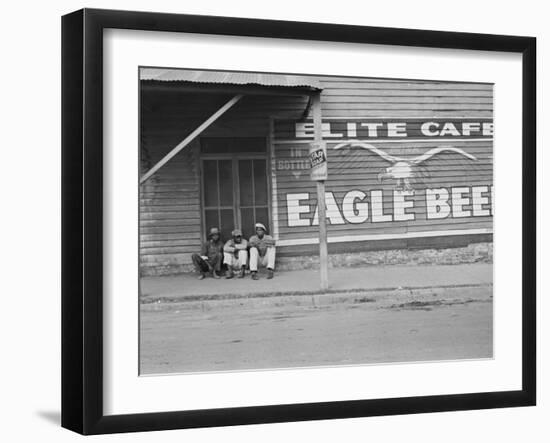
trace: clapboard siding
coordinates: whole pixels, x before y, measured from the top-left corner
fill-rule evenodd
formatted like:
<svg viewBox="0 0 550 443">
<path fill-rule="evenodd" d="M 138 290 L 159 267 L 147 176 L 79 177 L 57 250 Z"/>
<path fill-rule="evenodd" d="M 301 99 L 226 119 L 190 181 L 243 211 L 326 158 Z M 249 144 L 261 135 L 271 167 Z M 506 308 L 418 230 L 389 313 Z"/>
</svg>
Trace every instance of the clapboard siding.
<svg viewBox="0 0 550 443">
<path fill-rule="evenodd" d="M 182 252 L 182 248 L 186 250 L 196 249 L 200 244 L 200 197 L 198 180 L 199 176 L 197 165 L 198 146 L 194 144 L 179 154 L 177 161 L 169 163 L 140 188 L 140 259 L 142 268 L 161 266 L 173 262 L 173 252 Z M 146 129 L 142 127 L 141 140 L 141 154 L 142 173 L 146 171 L 166 154 L 181 136 L 180 129 L 175 129 L 163 140 L 159 140 Z M 182 257 L 181 264 L 188 262 Z M 168 230 L 168 235 L 164 234 L 164 230 Z"/>
<path fill-rule="evenodd" d="M 339 78 L 321 77 L 320 79 L 324 87 L 321 99 L 324 118 L 349 116 L 347 117 L 420 117 L 424 116 L 433 117 L 437 116 L 442 117 L 458 116 L 463 117 L 492 117 L 493 105 L 493 89 L 491 84 L 453 83 L 443 82 L 384 80 L 349 78 Z"/>
<path fill-rule="evenodd" d="M 175 256 L 170 248 L 171 245 L 195 250 L 200 241 L 201 234 L 200 221 L 200 196 L 198 162 L 198 146 L 196 141 L 179 154 L 150 179 L 140 187 L 140 258 L 142 271 L 149 272 L 149 268 L 171 265 L 176 260 Z M 196 126 L 195 122 L 199 120 L 213 107 L 220 105 L 225 97 L 219 97 L 215 100 L 211 97 L 202 110 L 198 110 L 193 117 L 182 117 L 183 110 L 189 108 L 177 97 L 171 97 L 167 94 L 152 98 L 143 92 L 141 103 L 141 165 L 143 174 L 161 159 L 189 133 L 189 127 Z M 189 257 L 183 255 L 178 259 L 181 264 L 189 263 Z M 179 125 L 173 120 L 180 117 Z"/>
<path fill-rule="evenodd" d="M 303 202 L 311 207 L 299 217 L 313 218 L 316 201 L 316 186 L 309 179 L 307 152 L 309 140 L 296 140 L 293 130 L 276 128 L 275 133 L 270 133 L 270 121 L 304 121 L 311 118 L 311 113 L 303 115 L 308 103 L 307 96 L 246 96 L 181 152 L 140 188 L 140 252 L 142 272 L 175 272 L 189 267 L 191 253 L 198 250 L 204 238 L 201 204 L 200 161 L 200 137 L 262 137 L 271 140 L 271 162 L 272 212 L 278 216 L 273 220 L 279 240 L 313 240 L 318 237 L 318 226 L 288 226 L 289 211 L 286 202 L 286 194 L 309 193 L 309 198 Z M 396 119 L 411 119 L 411 129 L 417 119 L 444 118 L 493 119 L 493 87 L 488 84 L 455 83 L 401 80 L 319 77 L 324 89 L 321 95 L 323 119 L 372 118 L 381 121 Z M 372 206 L 366 223 L 351 224 L 344 218 L 344 224 L 329 223 L 328 236 L 383 234 L 388 236 L 414 232 L 466 230 L 476 229 L 491 231 L 492 216 L 462 218 L 426 219 L 425 188 L 443 188 L 487 186 L 489 202 L 482 209 L 492 210 L 491 190 L 493 175 L 493 147 L 492 138 L 473 140 L 463 139 L 427 142 L 385 140 L 376 146 L 393 155 L 410 158 L 442 144 L 459 147 L 477 159 L 475 163 L 455 153 L 447 153 L 426 161 L 424 166 L 428 173 L 415 186 L 414 207 L 406 212 L 415 214 L 415 221 L 372 222 Z M 141 138 L 140 154 L 142 174 L 148 170 L 199 125 L 231 98 L 232 94 L 180 92 L 176 86 L 158 90 L 143 88 L 141 98 Z M 394 183 L 379 183 L 376 175 L 390 164 L 376 155 L 364 150 L 337 151 L 332 148 L 339 139 L 328 139 L 329 177 L 325 187 L 340 203 L 345 193 L 353 189 L 365 192 L 370 206 L 371 191 L 381 191 L 383 212 L 392 211 Z M 441 244 L 447 246 L 460 243 L 457 236 L 450 236 Z M 414 244 L 414 239 L 392 241 L 391 245 Z M 421 239 L 417 245 L 433 244 L 434 240 Z M 387 242 L 382 241 L 371 247 L 387 248 Z M 380 138 L 387 137 L 382 127 L 379 131 Z M 463 210 L 472 210 L 471 205 L 465 205 Z"/>
<path fill-rule="evenodd" d="M 415 195 L 406 199 L 414 201 L 414 207 L 406 209 L 406 214 L 414 214 L 415 221 L 374 222 L 372 216 L 371 190 L 381 191 L 383 214 L 391 214 L 394 209 L 393 194 L 395 183 L 378 181 L 378 174 L 391 164 L 372 152 L 356 148 L 336 151 L 332 147 L 346 139 L 327 140 L 329 178 L 326 183 L 326 191 L 333 194 L 339 210 L 333 217 L 344 224 L 334 224 L 328 207 L 328 238 L 337 236 L 382 234 L 386 235 L 416 232 L 464 230 L 491 230 L 492 224 L 493 144 L 491 139 L 473 141 L 466 139 L 447 140 L 399 141 L 388 140 L 374 145 L 393 156 L 413 158 L 436 146 L 449 146 L 458 147 L 476 158 L 475 162 L 451 151 L 423 162 L 423 178 L 414 184 Z M 492 118 L 493 106 L 493 89 L 491 84 L 471 84 L 370 79 L 334 78 L 322 77 L 323 88 L 321 98 L 323 120 L 338 118 L 347 119 L 372 117 L 379 121 L 402 119 L 465 117 L 469 119 Z M 317 203 L 315 183 L 309 180 L 307 152 L 309 141 L 297 140 L 288 127 L 275 125 L 274 138 L 277 199 L 275 203 L 279 217 L 278 235 L 280 240 L 317 239 L 318 226 L 289 226 L 289 217 L 312 221 Z M 461 218 L 428 219 L 426 215 L 426 199 L 425 188 L 443 188 L 448 189 L 478 187 L 488 190 L 481 195 L 488 201 L 480 208 L 491 215 Z M 352 189 L 365 192 L 369 214 L 366 222 L 355 224 L 349 222 L 341 211 L 343 196 Z M 288 213 L 287 194 L 307 194 L 309 198 L 301 201 L 299 212 Z M 379 128 L 378 135 L 383 138 L 388 137 L 385 128 Z M 407 128 L 418 130 L 420 123 L 411 122 Z M 473 214 L 472 204 L 466 204 L 461 208 Z"/>
<path fill-rule="evenodd" d="M 377 110 L 407 110 L 430 111 L 448 111 L 459 110 L 463 104 L 455 102 L 449 103 L 439 103 L 435 101 L 431 103 L 394 102 L 390 103 L 381 101 L 382 102 L 327 102 L 323 103 L 323 109 L 326 110 L 327 114 L 331 114 L 331 111 L 354 110 L 370 111 Z M 468 102 L 464 104 L 469 110 L 492 111 L 492 104 L 488 103 L 474 103 Z"/>
<path fill-rule="evenodd" d="M 492 96 L 483 97 L 461 96 L 397 96 L 393 95 L 391 101 L 397 104 L 403 103 L 416 105 L 421 104 L 488 104 L 492 106 Z M 327 110 L 333 104 L 355 104 L 360 105 L 371 104 L 388 103 L 388 96 L 384 95 L 375 96 L 371 95 L 367 96 L 363 95 L 353 95 L 332 95 L 324 97 L 323 102 Z"/>
<path fill-rule="evenodd" d="M 200 138 L 173 158 L 140 188 L 140 256 L 142 273 L 156 273 L 158 268 L 165 272 L 175 272 L 191 265 L 191 253 L 198 251 L 205 236 L 202 228 L 201 191 L 199 164 L 200 152 Z M 191 132 L 231 98 L 231 94 L 201 94 L 179 93 L 177 89 L 154 93 L 145 89 L 142 93 L 141 120 L 141 168 L 143 174 L 161 159 Z M 203 133 L 201 137 L 257 137 L 268 138 L 270 117 L 295 118 L 301 117 L 308 98 L 297 96 L 265 97 L 249 96 L 242 99 L 229 111 Z"/>
</svg>

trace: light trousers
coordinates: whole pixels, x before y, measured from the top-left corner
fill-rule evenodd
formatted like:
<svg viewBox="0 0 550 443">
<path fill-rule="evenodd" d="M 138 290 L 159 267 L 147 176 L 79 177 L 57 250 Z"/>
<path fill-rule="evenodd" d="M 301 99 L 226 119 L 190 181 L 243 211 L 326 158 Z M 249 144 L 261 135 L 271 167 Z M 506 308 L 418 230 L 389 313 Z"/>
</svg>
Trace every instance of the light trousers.
<svg viewBox="0 0 550 443">
<path fill-rule="evenodd" d="M 232 253 L 224 252 L 224 262 L 229 268 L 239 269 L 247 264 L 248 254 L 246 250 L 238 250 L 238 258 Z"/>
<path fill-rule="evenodd" d="M 264 256 L 261 257 L 257 248 L 252 246 L 250 249 L 250 271 L 257 271 L 259 265 L 264 266 L 273 270 L 275 266 L 276 248 L 274 247 L 268 247 Z"/>
</svg>

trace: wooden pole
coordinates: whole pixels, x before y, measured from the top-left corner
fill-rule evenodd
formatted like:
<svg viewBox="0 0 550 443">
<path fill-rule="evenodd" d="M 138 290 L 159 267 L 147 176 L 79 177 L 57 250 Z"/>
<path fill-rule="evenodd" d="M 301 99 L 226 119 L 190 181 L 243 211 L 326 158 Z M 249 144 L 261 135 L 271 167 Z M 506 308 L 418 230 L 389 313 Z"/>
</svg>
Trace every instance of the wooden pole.
<svg viewBox="0 0 550 443">
<path fill-rule="evenodd" d="M 225 104 L 217 111 L 199 126 L 194 131 L 175 147 L 146 173 L 140 178 L 140 184 L 142 184 L 146 181 L 179 152 L 192 141 L 209 126 L 229 109 L 241 99 L 243 95 L 236 95 Z"/>
<path fill-rule="evenodd" d="M 325 182 L 320 179 L 317 183 L 317 197 L 318 207 L 319 229 L 319 241 L 320 263 L 320 287 L 322 291 L 326 291 L 328 288 L 328 255 L 327 238 L 326 209 Z M 314 139 L 315 143 L 322 143 L 323 136 L 322 133 L 322 117 L 320 97 L 320 93 L 317 93 L 312 96 L 312 105 L 314 129 Z"/>
</svg>

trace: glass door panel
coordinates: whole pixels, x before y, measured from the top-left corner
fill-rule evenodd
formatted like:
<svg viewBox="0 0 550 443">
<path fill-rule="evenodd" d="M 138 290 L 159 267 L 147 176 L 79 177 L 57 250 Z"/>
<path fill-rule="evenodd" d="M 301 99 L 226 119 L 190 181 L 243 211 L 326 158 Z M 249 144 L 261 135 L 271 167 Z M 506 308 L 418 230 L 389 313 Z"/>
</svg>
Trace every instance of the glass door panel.
<svg viewBox="0 0 550 443">
<path fill-rule="evenodd" d="M 239 205 L 241 224 L 243 235 L 247 238 L 254 234 L 254 224 L 260 222 L 264 224 L 269 232 L 268 199 L 268 193 L 266 167 L 266 159 L 240 159 L 238 163 L 239 187 Z"/>
<path fill-rule="evenodd" d="M 229 239 L 235 224 L 234 195 L 233 192 L 233 161 L 230 159 L 212 160 L 203 160 L 202 176 L 204 201 L 204 215 L 203 219 L 205 224 L 204 228 L 207 236 L 212 227 L 218 227 L 221 231 L 223 241 Z"/>
</svg>

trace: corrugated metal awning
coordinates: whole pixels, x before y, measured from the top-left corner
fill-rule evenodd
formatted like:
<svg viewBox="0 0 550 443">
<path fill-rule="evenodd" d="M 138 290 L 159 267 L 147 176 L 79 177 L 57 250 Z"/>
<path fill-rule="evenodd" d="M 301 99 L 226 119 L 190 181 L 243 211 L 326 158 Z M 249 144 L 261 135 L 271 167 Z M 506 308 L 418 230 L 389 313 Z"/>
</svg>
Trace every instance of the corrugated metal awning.
<svg viewBox="0 0 550 443">
<path fill-rule="evenodd" d="M 253 86 L 287 88 L 304 89 L 314 91 L 320 91 L 323 89 L 321 84 L 315 77 L 264 73 L 229 72 L 177 69 L 140 68 L 140 80 L 159 82 L 175 82 L 218 85 Z"/>
</svg>

